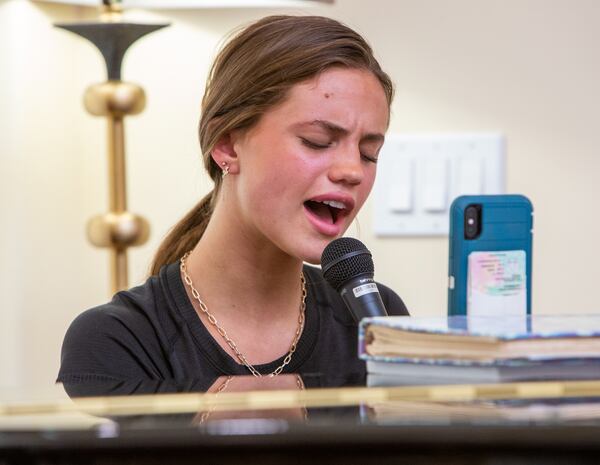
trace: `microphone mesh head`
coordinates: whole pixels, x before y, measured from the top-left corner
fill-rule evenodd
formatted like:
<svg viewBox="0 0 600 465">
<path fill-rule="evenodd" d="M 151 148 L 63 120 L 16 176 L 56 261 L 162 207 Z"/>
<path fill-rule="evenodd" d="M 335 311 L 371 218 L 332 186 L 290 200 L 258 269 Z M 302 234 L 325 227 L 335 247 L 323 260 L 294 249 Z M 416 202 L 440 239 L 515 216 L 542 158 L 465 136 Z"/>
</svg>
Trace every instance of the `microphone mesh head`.
<svg viewBox="0 0 600 465">
<path fill-rule="evenodd" d="M 362 242 L 353 238 L 344 237 L 335 240 L 328 244 L 322 253 L 321 262 L 324 278 L 331 286 L 337 290 L 344 284 L 352 278 L 362 275 L 368 275 L 372 278 L 374 274 L 374 264 L 370 252 Z"/>
</svg>

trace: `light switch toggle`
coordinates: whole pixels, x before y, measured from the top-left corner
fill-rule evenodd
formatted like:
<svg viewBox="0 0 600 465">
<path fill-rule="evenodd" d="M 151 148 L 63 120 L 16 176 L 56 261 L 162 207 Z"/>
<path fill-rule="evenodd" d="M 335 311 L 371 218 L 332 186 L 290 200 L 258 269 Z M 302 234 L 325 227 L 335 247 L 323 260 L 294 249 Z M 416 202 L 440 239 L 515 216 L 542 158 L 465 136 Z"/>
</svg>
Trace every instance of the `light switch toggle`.
<svg viewBox="0 0 600 465">
<path fill-rule="evenodd" d="M 449 173 L 448 169 L 449 165 L 447 158 L 439 158 L 435 157 L 424 160 L 424 175 L 423 198 L 423 206 L 425 211 L 432 212 L 443 212 L 447 209 L 448 199 L 448 177 Z"/>
<path fill-rule="evenodd" d="M 457 187 L 458 191 L 464 194 L 477 195 L 483 193 L 483 171 L 482 160 L 474 156 L 466 156 L 460 158 L 458 161 L 458 166 Z"/>
<path fill-rule="evenodd" d="M 388 197 L 388 206 L 389 210 L 399 213 L 407 213 L 413 211 L 413 203 L 414 189 L 413 185 L 414 175 L 414 163 L 412 159 L 404 158 L 394 160 L 393 171 L 395 179 L 389 186 Z"/>
</svg>

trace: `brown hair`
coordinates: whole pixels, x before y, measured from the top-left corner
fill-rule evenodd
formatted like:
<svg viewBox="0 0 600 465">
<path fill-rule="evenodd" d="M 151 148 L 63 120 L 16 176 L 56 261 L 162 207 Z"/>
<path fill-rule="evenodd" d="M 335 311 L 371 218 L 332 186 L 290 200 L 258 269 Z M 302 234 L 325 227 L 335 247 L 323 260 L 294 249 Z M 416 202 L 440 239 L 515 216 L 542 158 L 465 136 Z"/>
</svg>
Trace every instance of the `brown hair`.
<svg viewBox="0 0 600 465">
<path fill-rule="evenodd" d="M 195 246 L 202 236 L 210 219 L 221 184 L 221 170 L 211 157 L 211 150 L 221 138 L 233 130 L 248 128 L 256 124 L 262 114 L 285 98 L 290 88 L 298 83 L 314 77 L 324 70 L 334 66 L 364 69 L 370 71 L 379 79 L 390 106 L 393 96 L 393 85 L 388 75 L 383 72 L 373 55 L 372 49 L 358 33 L 333 19 L 317 16 L 288 16 L 281 15 L 266 17 L 249 25 L 234 35 L 216 57 L 209 74 L 202 103 L 202 114 L 199 126 L 199 137 L 205 167 L 215 184 L 214 189 L 207 195 L 171 230 L 158 249 L 151 267 L 151 274 L 156 274 L 163 265 L 174 262 Z"/>
</svg>

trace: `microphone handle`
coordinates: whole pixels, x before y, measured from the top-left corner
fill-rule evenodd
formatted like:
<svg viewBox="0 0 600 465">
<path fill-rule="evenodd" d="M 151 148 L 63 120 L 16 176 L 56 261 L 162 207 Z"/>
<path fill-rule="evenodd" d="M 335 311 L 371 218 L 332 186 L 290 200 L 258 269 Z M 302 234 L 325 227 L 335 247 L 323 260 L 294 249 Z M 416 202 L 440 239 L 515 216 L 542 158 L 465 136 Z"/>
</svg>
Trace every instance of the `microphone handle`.
<svg viewBox="0 0 600 465">
<path fill-rule="evenodd" d="M 352 278 L 342 286 L 339 291 L 346 305 L 357 323 L 364 317 L 384 316 L 388 315 L 375 282 L 373 278 L 365 275 Z"/>
</svg>

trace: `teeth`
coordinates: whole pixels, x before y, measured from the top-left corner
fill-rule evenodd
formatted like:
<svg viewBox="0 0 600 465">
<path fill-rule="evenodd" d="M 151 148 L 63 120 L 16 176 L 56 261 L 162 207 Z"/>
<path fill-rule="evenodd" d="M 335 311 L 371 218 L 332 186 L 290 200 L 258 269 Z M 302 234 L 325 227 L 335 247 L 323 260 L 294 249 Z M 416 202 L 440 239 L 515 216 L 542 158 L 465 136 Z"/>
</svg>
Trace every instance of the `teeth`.
<svg viewBox="0 0 600 465">
<path fill-rule="evenodd" d="M 338 209 L 343 209 L 347 208 L 344 206 L 346 205 L 341 202 L 336 201 L 332 200 L 328 200 L 324 201 L 319 202 L 327 205 Z"/>
</svg>

